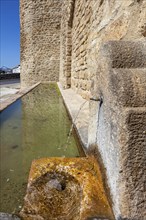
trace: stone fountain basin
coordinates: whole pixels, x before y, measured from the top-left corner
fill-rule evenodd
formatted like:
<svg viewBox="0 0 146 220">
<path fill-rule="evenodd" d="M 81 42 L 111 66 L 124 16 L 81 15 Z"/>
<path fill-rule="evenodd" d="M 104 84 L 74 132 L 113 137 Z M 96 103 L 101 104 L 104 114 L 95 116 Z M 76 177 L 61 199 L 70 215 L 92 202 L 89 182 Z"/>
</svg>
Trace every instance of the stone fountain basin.
<svg viewBox="0 0 146 220">
<path fill-rule="evenodd" d="M 33 161 L 30 172 L 28 183 L 26 196 L 25 196 L 23 209 L 21 210 L 20 215 L 23 219 L 32 220 L 84 220 L 89 219 L 93 217 L 110 219 L 114 219 L 113 214 L 104 190 L 103 185 L 102 179 L 99 167 L 94 158 L 44 158 Z"/>
</svg>

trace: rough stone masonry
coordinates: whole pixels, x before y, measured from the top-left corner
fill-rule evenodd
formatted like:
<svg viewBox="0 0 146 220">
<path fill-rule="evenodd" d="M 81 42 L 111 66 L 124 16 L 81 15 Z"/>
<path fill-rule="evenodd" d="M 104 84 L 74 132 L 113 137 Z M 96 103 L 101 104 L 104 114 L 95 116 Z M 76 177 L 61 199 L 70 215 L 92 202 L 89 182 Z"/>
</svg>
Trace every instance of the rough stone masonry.
<svg viewBox="0 0 146 220">
<path fill-rule="evenodd" d="M 87 99 L 93 98 L 95 100 L 90 100 L 90 119 L 88 139 L 88 151 L 95 153 L 97 150 L 101 157 L 106 171 L 107 183 L 110 190 L 115 219 L 146 220 L 146 211 L 145 190 L 144 185 L 146 177 L 145 169 L 146 165 L 146 0 L 21 0 L 21 84 L 22 87 L 26 87 L 40 81 L 60 81 L 65 89 L 71 88 L 84 98 Z"/>
<path fill-rule="evenodd" d="M 62 0 L 42 0 L 38 1 L 30 0 L 20 0 L 21 20 L 21 69 L 22 73 L 21 78 L 21 87 L 26 87 L 35 83 L 39 81 L 58 81 L 59 77 L 60 53 L 60 32 L 61 14 L 61 10 Z"/>
</svg>

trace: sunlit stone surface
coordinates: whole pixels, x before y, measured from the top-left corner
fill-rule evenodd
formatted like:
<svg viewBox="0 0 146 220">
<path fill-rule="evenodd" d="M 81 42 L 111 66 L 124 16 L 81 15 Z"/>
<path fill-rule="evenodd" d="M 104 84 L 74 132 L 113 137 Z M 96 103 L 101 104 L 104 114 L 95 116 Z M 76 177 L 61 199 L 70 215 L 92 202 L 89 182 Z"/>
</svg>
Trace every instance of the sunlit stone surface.
<svg viewBox="0 0 146 220">
<path fill-rule="evenodd" d="M 25 197 L 24 206 L 20 214 L 23 219 L 27 219 L 31 220 L 35 219 L 46 220 L 77 220 L 94 219 L 98 219 L 102 218 L 111 220 L 114 219 L 112 213 L 109 203 L 104 191 L 103 186 L 101 175 L 99 168 L 97 164 L 93 158 L 46 158 L 33 161 L 31 168 L 27 190 L 27 193 Z"/>
</svg>

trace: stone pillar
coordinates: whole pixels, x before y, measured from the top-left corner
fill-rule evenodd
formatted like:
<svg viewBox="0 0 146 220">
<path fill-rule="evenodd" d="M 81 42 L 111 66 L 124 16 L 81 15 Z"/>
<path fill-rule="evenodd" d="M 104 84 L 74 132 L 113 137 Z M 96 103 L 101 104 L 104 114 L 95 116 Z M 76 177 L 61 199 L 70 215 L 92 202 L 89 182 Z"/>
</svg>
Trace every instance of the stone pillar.
<svg viewBox="0 0 146 220">
<path fill-rule="evenodd" d="M 71 68 L 72 50 L 72 25 L 74 8 L 74 4 L 75 0 L 64 0 L 62 8 L 62 12 L 61 29 L 61 48 L 60 72 L 60 81 L 63 87 L 65 88 L 69 88 L 71 85 Z"/>
</svg>

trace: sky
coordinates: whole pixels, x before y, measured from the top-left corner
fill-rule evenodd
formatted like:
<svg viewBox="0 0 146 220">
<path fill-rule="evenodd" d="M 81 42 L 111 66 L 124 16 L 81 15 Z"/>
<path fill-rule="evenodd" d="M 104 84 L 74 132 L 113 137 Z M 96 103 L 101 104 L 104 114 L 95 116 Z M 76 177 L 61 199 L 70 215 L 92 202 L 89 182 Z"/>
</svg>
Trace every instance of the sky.
<svg viewBox="0 0 146 220">
<path fill-rule="evenodd" d="M 5 66 L 11 68 L 16 66 L 20 64 L 20 30 L 19 11 L 19 0 L 0 0 L 0 67 Z"/>
</svg>

